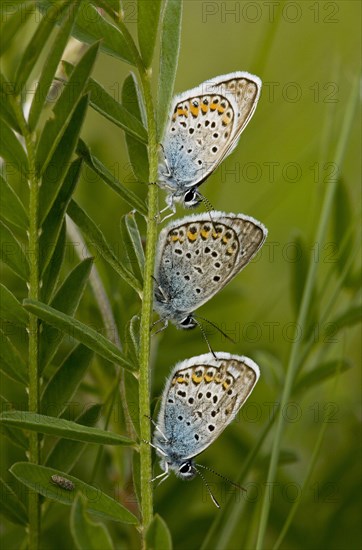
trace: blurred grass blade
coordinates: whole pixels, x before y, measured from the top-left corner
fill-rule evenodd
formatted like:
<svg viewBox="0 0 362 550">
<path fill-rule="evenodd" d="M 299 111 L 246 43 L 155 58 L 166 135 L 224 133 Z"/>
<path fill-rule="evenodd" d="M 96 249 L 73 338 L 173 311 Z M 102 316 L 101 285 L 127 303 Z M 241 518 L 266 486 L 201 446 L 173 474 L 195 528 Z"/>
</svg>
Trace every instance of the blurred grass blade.
<svg viewBox="0 0 362 550">
<path fill-rule="evenodd" d="M 134 366 L 130 364 L 116 346 L 110 341 L 93 329 L 73 318 L 45 304 L 34 300 L 26 299 L 23 303 L 27 310 L 53 326 L 74 338 L 97 353 L 105 359 L 122 367 L 129 370 L 134 370 Z"/>
<path fill-rule="evenodd" d="M 13 131 L 4 120 L 1 121 L 0 144 L 0 157 L 4 157 L 2 158 L 13 167 L 17 169 L 20 174 L 27 174 L 28 170 L 28 163 L 26 155 L 24 150 Z"/>
<path fill-rule="evenodd" d="M 325 337 L 328 339 L 332 338 L 341 330 L 346 327 L 353 326 L 361 322 L 362 318 L 362 309 L 361 304 L 357 306 L 353 306 L 346 311 L 341 314 L 326 325 L 325 332 Z"/>
<path fill-rule="evenodd" d="M 1 508 L 1 514 L 13 523 L 17 524 L 26 525 L 28 522 L 27 514 L 25 508 L 15 493 L 9 485 L 1 478 L 0 479 Z"/>
<path fill-rule="evenodd" d="M 75 67 L 68 81 L 65 85 L 60 96 L 53 109 L 52 114 L 48 119 L 44 127 L 37 146 L 36 155 L 36 164 L 40 175 L 43 173 L 53 155 L 55 150 L 59 143 L 71 118 L 80 98 L 84 95 L 89 76 L 93 68 L 99 48 L 99 43 L 96 43 L 88 49 Z"/>
<path fill-rule="evenodd" d="M 13 380 L 21 384 L 27 384 L 27 378 L 26 374 L 27 370 L 25 364 L 10 340 L 0 328 L 0 370 L 7 376 Z"/>
<path fill-rule="evenodd" d="M 104 519 L 124 523 L 137 524 L 138 520 L 133 514 L 116 501 L 102 492 L 97 488 L 87 484 L 76 478 L 58 470 L 25 462 L 18 462 L 11 467 L 10 472 L 20 481 L 28 487 L 50 499 L 68 505 L 73 503 L 78 491 L 86 497 L 88 501 L 88 511 Z M 75 487 L 75 491 L 66 491 L 55 485 L 51 482 L 51 476 L 55 474 L 65 477 L 72 481 Z"/>
<path fill-rule="evenodd" d="M 149 525 L 146 536 L 146 540 L 148 547 L 157 550 L 172 550 L 172 541 L 170 532 L 164 520 L 157 514 L 155 514 L 150 525 Z"/>
<path fill-rule="evenodd" d="M 31 9 L 25 11 L 19 2 L 17 6 L 14 2 L 4 2 L 2 17 L 0 49 L 0 57 L 4 54 L 11 45 L 19 32 L 26 23 L 33 12 Z"/>
<path fill-rule="evenodd" d="M 346 359 L 336 359 L 321 364 L 312 369 L 311 371 L 304 374 L 297 381 L 293 391 L 293 395 L 296 395 L 316 386 L 333 377 L 338 373 L 344 372 L 353 366 Z"/>
<path fill-rule="evenodd" d="M 55 373 L 50 379 L 47 384 L 42 395 L 41 402 L 41 412 L 44 414 L 52 414 L 59 417 L 63 413 L 77 390 L 82 380 L 85 375 L 94 353 L 88 348 L 79 343 L 66 358 Z"/>
<path fill-rule="evenodd" d="M 134 176 L 140 182 L 148 182 L 149 176 L 149 167 L 147 146 L 129 135 L 127 133 L 125 137 L 128 151 L 128 154 Z M 142 110 L 143 112 L 142 97 L 136 79 L 132 72 L 124 81 L 122 89 L 122 103 L 132 115 L 134 115 L 138 120 L 142 121 Z"/>
<path fill-rule="evenodd" d="M 93 262 L 93 258 L 86 258 L 72 270 L 57 291 L 51 303 L 51 307 L 73 317 L 77 309 L 81 298 L 87 285 Z M 39 360 L 42 370 L 45 368 L 54 356 L 63 338 L 64 334 L 52 326 L 44 323 L 40 341 Z"/>
<path fill-rule="evenodd" d="M 150 2 L 149 0 L 138 0 L 137 5 L 138 12 L 137 15 L 137 25 L 139 46 L 141 54 L 145 67 L 147 68 L 151 65 L 156 39 L 157 38 L 159 21 L 161 5 L 162 4 L 161 0 L 154 0 Z"/>
<path fill-rule="evenodd" d="M 28 120 L 30 128 L 34 131 L 41 113 L 49 91 L 56 73 L 57 68 L 59 64 L 68 41 L 75 18 L 81 2 L 72 2 L 69 6 L 63 20 L 56 37 L 45 62 L 40 76 L 32 102 Z"/>
<path fill-rule="evenodd" d="M 127 437 L 114 433 L 91 427 L 78 424 L 75 422 L 30 412 L 26 411 L 7 411 L 0 414 L 0 423 L 6 426 L 15 427 L 19 429 L 34 431 L 44 434 L 79 441 L 96 444 L 109 445 L 121 445 L 132 446 L 135 442 Z"/>
<path fill-rule="evenodd" d="M 23 230 L 28 229 L 28 215 L 22 203 L 15 192 L 6 180 L 0 175 L 0 215 L 2 219 L 10 223 Z"/>
<path fill-rule="evenodd" d="M 334 201 L 333 232 L 333 240 L 338 252 L 338 258 L 336 264 L 339 273 L 342 274 L 346 265 L 349 261 L 350 252 L 353 248 L 355 237 L 353 233 L 353 225 L 354 219 L 348 191 L 345 182 L 338 179 Z M 349 277 L 347 275 L 346 285 L 348 286 Z"/>
<path fill-rule="evenodd" d="M 163 15 L 161 39 L 161 56 L 157 104 L 158 108 L 157 113 L 157 118 L 158 140 L 162 141 L 164 129 L 171 102 L 176 74 L 180 44 L 181 33 L 182 3 L 180 0 L 166 0 Z"/>
<path fill-rule="evenodd" d="M 58 280 L 65 253 L 66 243 L 66 223 L 64 219 L 54 251 L 50 262 L 44 272 L 42 279 L 41 298 L 43 302 L 47 303 L 51 300 L 53 292 Z"/>
<path fill-rule="evenodd" d="M 70 472 L 83 452 L 87 448 L 87 444 L 71 440 L 59 439 L 52 448 L 45 462 L 45 465 L 57 469 L 61 469 L 65 472 Z M 97 404 L 91 406 L 82 414 L 76 419 L 77 424 L 81 424 L 87 426 L 94 426 L 98 420 L 100 416 L 103 405 Z"/>
<path fill-rule="evenodd" d="M 82 159 L 78 158 L 70 165 L 56 199 L 45 220 L 42 226 L 42 232 L 39 240 L 40 268 L 41 275 L 43 274 L 49 263 L 53 255 L 62 226 L 68 205 L 71 199 L 80 176 L 82 164 Z"/>
<path fill-rule="evenodd" d="M 70 526 L 71 532 L 75 545 L 78 550 L 113 550 L 114 547 L 111 538 L 107 529 L 104 524 L 92 522 L 87 516 L 87 510 L 86 499 L 78 493 L 73 503 L 70 519 Z"/>
<path fill-rule="evenodd" d="M 15 86 L 16 94 L 20 94 L 22 91 L 41 53 L 51 34 L 51 32 L 56 23 L 56 20 L 65 9 L 71 0 L 63 0 L 52 4 L 48 11 L 42 18 L 28 44 L 26 45 L 25 50 L 17 69 L 15 77 Z"/>
<path fill-rule="evenodd" d="M 70 166 L 72 157 L 78 141 L 79 136 L 85 116 L 88 104 L 88 96 L 83 96 L 78 103 L 72 115 L 61 139 L 51 158 L 50 162 L 42 177 L 42 183 L 39 193 L 39 226 L 43 224 L 53 205 L 59 193 Z"/>
<path fill-rule="evenodd" d="M 114 175 L 92 154 L 90 149 L 84 141 L 80 139 L 78 143 L 77 154 L 81 156 L 85 163 L 114 191 L 133 208 L 137 210 L 141 214 L 145 216 L 147 215 L 147 209 L 144 202 L 134 193 L 116 179 Z"/>
<path fill-rule="evenodd" d="M 95 224 L 79 206 L 73 199 L 69 204 L 68 211 L 69 215 L 82 232 L 88 242 L 92 244 L 100 254 L 117 273 L 138 293 L 140 294 L 142 290 L 141 284 L 127 268 L 125 268 L 115 255 L 106 241 L 104 236 Z"/>
<path fill-rule="evenodd" d="M 12 292 L 6 287 L 0 283 L 0 317 L 3 321 L 10 322 L 16 325 L 22 326 L 26 326 L 28 322 L 28 315 Z"/>
<path fill-rule="evenodd" d="M 295 251 L 295 256 L 294 261 L 291 261 L 291 279 L 292 299 L 295 315 L 297 316 L 301 305 L 310 261 L 309 257 L 310 255 L 304 242 L 301 236 L 296 236 L 293 242 Z M 308 314 L 307 313 L 308 324 L 305 328 L 305 333 L 303 334 L 303 338 L 307 338 L 317 323 L 318 317 L 318 308 L 319 302 L 316 290 L 316 288 L 313 288 L 312 293 L 312 298 L 310 302 Z"/>
<path fill-rule="evenodd" d="M 0 232 L 1 254 L 1 261 L 6 264 L 21 278 L 26 281 L 28 279 L 29 269 L 28 261 L 23 251 L 23 248 L 8 227 L 4 223 L 0 221 Z"/>
</svg>

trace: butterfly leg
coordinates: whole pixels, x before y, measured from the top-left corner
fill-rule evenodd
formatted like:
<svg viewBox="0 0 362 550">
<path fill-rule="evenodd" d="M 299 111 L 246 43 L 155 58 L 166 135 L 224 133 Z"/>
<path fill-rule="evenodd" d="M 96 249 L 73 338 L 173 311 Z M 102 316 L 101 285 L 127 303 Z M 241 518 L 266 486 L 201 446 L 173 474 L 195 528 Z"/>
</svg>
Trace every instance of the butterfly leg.
<svg viewBox="0 0 362 550">
<path fill-rule="evenodd" d="M 159 319 L 153 323 L 151 327 L 151 329 L 157 324 L 161 322 L 163 322 L 163 326 L 151 334 L 155 335 L 161 332 L 167 328 L 168 324 L 168 319 Z"/>
<path fill-rule="evenodd" d="M 168 442 L 168 440 L 164 434 L 153 419 L 149 416 L 147 415 L 143 415 L 146 416 L 148 418 L 155 427 L 157 431 L 161 434 L 165 441 L 166 442 Z"/>
</svg>

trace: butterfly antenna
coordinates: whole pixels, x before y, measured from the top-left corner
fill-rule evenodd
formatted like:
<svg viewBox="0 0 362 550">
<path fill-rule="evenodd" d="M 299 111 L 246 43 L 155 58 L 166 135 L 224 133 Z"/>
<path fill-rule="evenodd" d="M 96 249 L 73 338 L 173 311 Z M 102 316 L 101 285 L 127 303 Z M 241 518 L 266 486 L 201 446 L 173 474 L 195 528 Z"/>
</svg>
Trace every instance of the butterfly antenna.
<svg viewBox="0 0 362 550">
<path fill-rule="evenodd" d="M 213 206 L 209 200 L 197 190 L 197 192 L 200 198 L 205 206 L 208 213 L 210 214 L 211 211 L 215 210 Z M 210 217 L 210 218 L 212 222 L 211 214 Z"/>
<path fill-rule="evenodd" d="M 193 316 L 193 317 L 195 321 L 199 327 L 204 338 L 208 347 L 209 351 L 213 356 L 216 360 L 217 358 L 217 357 L 210 344 L 206 335 L 206 333 L 201 323 L 199 323 L 197 319 Z"/>
<path fill-rule="evenodd" d="M 208 483 L 202 473 L 193 465 L 194 468 L 197 473 L 201 478 L 208 491 L 209 494 L 213 502 L 217 508 L 220 508 L 220 506 L 218 502 L 214 496 L 212 492 Z"/>
<path fill-rule="evenodd" d="M 215 475 L 221 478 L 225 481 L 242 491 L 246 492 L 246 489 L 244 488 L 238 484 L 230 480 L 230 479 L 223 475 L 208 467 L 201 464 L 197 464 L 197 466 L 207 470 L 211 472 Z"/>
<path fill-rule="evenodd" d="M 195 321 L 197 322 L 197 320 L 195 317 L 196 317 L 208 323 L 208 324 L 212 326 L 220 332 L 223 336 L 234 344 L 237 342 L 228 335 L 221 329 L 220 330 L 219 326 L 205 318 L 202 317 L 198 315 L 196 316 L 194 314 Z"/>
</svg>

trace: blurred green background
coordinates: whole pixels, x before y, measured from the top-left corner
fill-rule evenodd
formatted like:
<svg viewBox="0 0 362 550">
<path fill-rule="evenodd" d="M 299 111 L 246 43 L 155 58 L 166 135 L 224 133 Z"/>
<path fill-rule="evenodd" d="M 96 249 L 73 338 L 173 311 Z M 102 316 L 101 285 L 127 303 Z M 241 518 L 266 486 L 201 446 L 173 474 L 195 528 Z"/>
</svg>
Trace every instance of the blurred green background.
<svg viewBox="0 0 362 550">
<path fill-rule="evenodd" d="M 360 71 L 360 3 L 355 1 L 325 2 L 216 2 L 184 1 L 183 30 L 175 93 L 187 90 L 214 76 L 242 69 L 258 75 L 263 81 L 262 95 L 254 116 L 241 138 L 238 146 L 201 188 L 216 210 L 247 213 L 263 222 L 269 230 L 268 241 L 256 260 L 198 313 L 218 325 L 237 341 L 234 345 L 213 330 L 207 330 L 213 350 L 249 355 L 260 364 L 261 377 L 257 387 L 238 418 L 204 454 L 199 461 L 236 481 L 246 456 L 270 418 L 274 403 L 279 401 L 293 339 L 305 337 L 306 327 L 299 327 L 295 336 L 296 309 L 295 290 L 296 273 L 301 275 L 309 252 L 319 265 L 313 312 L 309 313 L 316 343 L 303 365 L 303 372 L 313 371 L 319 364 L 345 357 L 352 367 L 335 379 L 330 379 L 299 394 L 285 413 L 286 424 L 282 448 L 283 461 L 271 497 L 271 511 L 265 548 L 271 548 L 296 497 L 302 497 L 298 512 L 281 547 L 287 549 L 360 549 L 360 386 L 360 333 L 358 325 L 326 335 L 327 325 L 360 301 L 358 285 L 359 255 L 353 260 L 349 284 L 337 288 L 344 256 L 339 249 L 344 237 L 356 240 L 361 208 L 359 115 L 355 117 L 342 166 L 333 163 L 351 92 Z M 155 508 L 170 526 L 175 549 L 198 549 L 218 513 L 208 497 L 200 479 L 187 483 L 172 476 L 155 491 Z M 263 494 L 272 489 L 265 485 L 273 435 L 272 431 L 261 449 L 244 484 L 248 493 L 239 493 L 209 473 L 207 477 L 222 506 L 230 490 L 234 493 L 237 522 L 227 537 L 218 542 L 218 549 L 254 548 Z M 89 109 L 82 136 L 102 162 L 135 191 L 145 198 L 148 185 L 135 182 L 132 176 L 122 131 Z M 76 193 L 77 201 L 94 218 L 122 258 L 119 230 L 120 218 L 129 208 L 86 168 Z M 161 394 L 166 378 L 175 362 L 208 351 L 200 331 L 182 332 L 171 327 L 153 338 L 153 403 Z M 112 301 L 121 336 L 127 321 L 140 307 L 134 293 L 97 257 L 96 262 Z M 332 177 L 341 177 L 350 208 L 343 220 L 336 200 L 325 242 L 314 241 L 324 195 Z M 93 76 L 119 101 L 123 81 L 131 68 L 101 53 Z M 44 548 L 71 548 L 67 524 L 68 509 L 54 504 L 48 518 Z M 122 451 L 107 450 L 96 482 L 114 495 L 119 473 L 113 457 Z M 103 390 L 110 381 L 96 364 L 78 397 L 80 402 L 98 402 L 97 383 Z M 325 437 L 308 486 L 301 487 L 322 423 L 328 422 Z M 80 318 L 95 328 L 101 324 L 90 291 L 81 305 Z M 2 471 L 24 456 L 6 440 L 2 446 Z M 85 478 L 94 461 L 94 449 L 89 448 L 75 474 Z M 136 34 L 135 2 L 124 2 L 126 24 Z M 24 399 L 7 380 L 2 380 L 3 392 L 11 394 L 14 402 Z M 7 525 L 5 548 L 14 548 L 15 530 Z M 327 320 L 323 318 L 325 307 L 337 291 L 339 295 Z M 127 537 L 133 547 L 137 537 L 119 534 L 119 548 L 126 548 Z M 122 485 L 118 492 L 130 505 L 129 485 Z M 16 61 L 16 45 L 4 61 L 7 67 Z M 16 294 L 17 284 L 6 271 L 5 278 Z M 156 53 L 154 67 L 155 92 L 158 72 Z M 159 192 L 160 209 L 164 206 L 164 192 Z M 30 35 L 34 27 L 31 23 L 26 28 Z M 70 266 L 76 259 L 69 257 Z"/>
</svg>

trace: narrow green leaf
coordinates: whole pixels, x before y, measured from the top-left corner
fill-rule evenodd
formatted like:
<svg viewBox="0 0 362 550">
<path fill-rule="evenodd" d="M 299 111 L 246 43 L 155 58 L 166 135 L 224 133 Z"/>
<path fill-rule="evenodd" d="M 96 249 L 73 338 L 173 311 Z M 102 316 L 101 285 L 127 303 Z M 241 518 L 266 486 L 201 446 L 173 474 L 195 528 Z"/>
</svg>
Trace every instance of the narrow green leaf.
<svg viewBox="0 0 362 550">
<path fill-rule="evenodd" d="M 352 367 L 351 363 L 344 359 L 336 359 L 321 364 L 317 366 L 310 371 L 300 376 L 295 385 L 293 390 L 293 394 L 296 395 L 316 386 L 333 377 L 338 373 L 342 373 Z"/>
<path fill-rule="evenodd" d="M 147 143 L 147 132 L 142 123 L 113 98 L 101 85 L 92 79 L 90 79 L 87 90 L 90 92 L 90 103 L 92 107 L 102 115 L 125 131 L 129 135 L 133 137 L 142 143 Z"/>
<path fill-rule="evenodd" d="M 65 47 L 66 47 L 77 12 L 82 2 L 72 2 L 68 8 L 54 42 L 50 50 L 46 60 L 43 66 L 42 72 L 38 82 L 32 103 L 29 115 L 29 125 L 32 130 L 34 130 L 36 126 L 48 93 L 54 78 L 58 66 L 61 60 Z"/>
<path fill-rule="evenodd" d="M 10 83 L 0 71 L 0 116 L 12 129 L 21 134 L 21 131 L 15 114 L 14 109 L 13 103 L 15 94 L 13 83 Z M 2 40 L 0 40 L 0 50 L 1 48 Z"/>
<path fill-rule="evenodd" d="M 26 366 L 21 357 L 9 339 L 0 328 L 0 368 L 3 373 L 10 378 L 17 382 L 23 384 L 27 384 Z"/>
<path fill-rule="evenodd" d="M 159 19 L 161 6 L 161 0 L 154 0 L 151 2 L 148 0 L 138 0 L 137 4 L 138 12 L 137 22 L 138 34 L 138 40 L 140 49 L 145 66 L 148 67 L 151 65 L 155 44 L 158 32 Z"/>
<path fill-rule="evenodd" d="M 120 226 L 121 242 L 122 252 L 125 257 L 122 263 L 128 265 L 134 276 L 139 282 L 140 286 L 142 286 L 143 272 L 139 270 L 138 261 L 132 240 L 129 233 L 126 221 L 128 216 L 128 213 L 121 218 L 120 222 Z"/>
<path fill-rule="evenodd" d="M 100 254 L 115 271 L 121 277 L 135 290 L 140 294 L 142 290 L 140 283 L 128 269 L 124 267 L 115 255 L 106 241 L 104 236 L 95 224 L 73 199 L 69 205 L 67 213 L 78 227 L 80 228 L 86 239 L 86 240 L 92 244 Z"/>
<path fill-rule="evenodd" d="M 44 272 L 42 279 L 41 296 L 42 302 L 49 303 L 58 280 L 65 253 L 66 243 L 66 223 L 64 219 L 51 260 L 48 265 Z"/>
<path fill-rule="evenodd" d="M 135 178 L 140 182 L 144 183 L 149 181 L 149 174 L 148 151 L 146 145 L 135 139 L 127 133 L 125 137 L 130 161 Z M 125 80 L 122 89 L 122 102 L 131 114 L 132 113 L 138 120 L 142 121 L 142 112 L 143 108 L 141 94 L 135 77 L 132 72 Z"/>
<path fill-rule="evenodd" d="M 56 246 L 63 223 L 67 208 L 73 194 L 81 172 L 82 163 L 82 159 L 78 158 L 70 165 L 56 199 L 45 220 L 42 226 L 42 233 L 39 240 L 40 268 L 40 273 L 43 274 L 51 259 Z"/>
<path fill-rule="evenodd" d="M 0 174 L 0 213 L 1 219 L 7 221 L 19 228 L 25 230 L 28 228 L 28 215 L 22 203 L 12 188 L 4 178 Z"/>
<path fill-rule="evenodd" d="M 1 254 L 1 261 L 8 265 L 18 276 L 24 280 L 28 279 L 29 268 L 28 261 L 23 251 L 23 248 L 8 227 L 4 223 L 0 221 L 0 232 Z"/>
<path fill-rule="evenodd" d="M 50 304 L 53 308 L 71 316 L 75 314 L 82 296 L 86 287 L 93 262 L 93 258 L 86 258 L 75 267 L 68 275 L 56 293 Z M 40 342 L 39 362 L 43 370 L 54 356 L 64 336 L 62 332 L 50 325 L 44 324 Z"/>
<path fill-rule="evenodd" d="M 27 174 L 28 170 L 28 164 L 26 155 L 24 150 L 13 131 L 3 119 L 1 123 L 0 142 L 0 157 L 3 157 L 3 159 L 17 169 L 19 173 L 23 174 Z"/>
<path fill-rule="evenodd" d="M 139 315 L 134 315 L 131 319 L 127 325 L 124 340 L 126 352 L 127 355 L 134 364 L 138 367 L 139 357 L 140 335 L 140 319 Z"/>
<path fill-rule="evenodd" d="M 28 79 L 43 49 L 51 34 L 51 32 L 56 23 L 56 20 L 65 9 L 70 0 L 63 0 L 52 4 L 52 5 L 47 12 L 42 18 L 29 42 L 25 48 L 25 51 L 20 61 L 15 77 L 15 85 L 16 93 L 20 94 Z"/>
<path fill-rule="evenodd" d="M 139 384 L 138 380 L 133 374 L 129 372 L 124 372 L 125 380 L 125 389 L 127 405 L 128 412 L 131 419 L 136 432 L 139 436 L 140 431 L 139 414 Z"/>
<path fill-rule="evenodd" d="M 87 447 L 87 443 L 63 439 L 59 439 L 50 452 L 46 460 L 45 465 L 56 469 L 62 469 L 62 471 L 67 472 L 71 471 L 81 455 Z M 88 407 L 76 420 L 77 424 L 81 424 L 87 426 L 94 426 L 99 419 L 100 415 L 101 415 L 102 405 L 98 404 Z"/>
<path fill-rule="evenodd" d="M 172 550 L 172 541 L 170 532 L 164 520 L 157 514 L 155 514 L 150 525 L 149 526 L 146 534 L 147 548 L 150 550 Z"/>
<path fill-rule="evenodd" d="M 90 105 L 103 116 L 121 128 L 127 133 L 143 143 L 147 143 L 147 132 L 142 123 L 135 117 L 121 104 L 112 97 L 98 82 L 91 78 L 89 78 L 86 90 L 90 97 Z M 63 61 L 63 66 L 68 77 L 71 77 L 74 69 L 73 65 L 67 62 Z"/>
<path fill-rule="evenodd" d="M 30 5 L 32 3 L 28 1 L 29 9 L 23 9 L 24 6 L 19 2 L 17 5 L 13 2 L 4 2 L 5 8 L 2 14 L 1 38 L 0 43 L 0 57 L 4 54 L 11 45 L 16 36 L 34 12 Z"/>
<path fill-rule="evenodd" d="M 23 326 L 27 325 L 28 321 L 28 316 L 23 308 L 20 303 L 9 289 L 7 289 L 4 285 L 0 283 L 0 318 L 4 321 L 9 321 L 13 324 Z"/>
<path fill-rule="evenodd" d="M 140 460 L 140 456 L 139 452 L 134 451 L 133 453 L 132 462 L 132 475 L 134 491 L 139 505 L 141 508 L 142 493 L 141 488 L 141 484 L 140 477 L 141 479 Z"/>
<path fill-rule="evenodd" d="M 44 414 L 52 414 L 59 417 L 64 411 L 77 390 L 85 374 L 93 356 L 93 352 L 80 343 L 65 359 L 48 383 L 44 390 L 41 401 L 41 412 Z"/>
<path fill-rule="evenodd" d="M 84 95 L 89 76 L 93 68 L 100 44 L 96 43 L 88 49 L 75 67 L 59 98 L 54 107 L 51 115 L 48 119 L 39 140 L 36 153 L 36 163 L 40 174 L 43 173 L 54 153 L 63 135 L 81 96 Z"/>
<path fill-rule="evenodd" d="M 173 89 L 175 80 L 180 46 L 182 10 L 182 2 L 179 0 L 166 0 L 163 16 L 161 40 L 161 56 L 157 106 L 158 104 L 157 116 L 158 138 L 162 142 L 163 133 L 173 93 Z"/>
<path fill-rule="evenodd" d="M 53 154 L 50 162 L 42 177 L 42 183 L 39 194 L 39 226 L 43 224 L 53 205 L 63 185 L 66 176 L 69 172 L 70 163 L 77 144 L 78 139 L 85 116 L 88 104 L 88 96 L 83 96 L 78 103 L 59 143 Z"/>
<path fill-rule="evenodd" d="M 33 431 L 45 434 L 88 443 L 107 445 L 123 445 L 130 446 L 134 445 L 134 441 L 124 436 L 118 434 L 87 426 L 82 425 L 75 422 L 25 411 L 7 411 L 0 414 L 0 422 L 6 426 L 15 427 L 20 429 Z"/>
<path fill-rule="evenodd" d="M 107 360 L 113 363 L 118 364 L 122 367 L 128 370 L 134 370 L 134 366 L 127 361 L 124 356 L 116 346 L 102 335 L 93 329 L 73 318 L 45 304 L 32 300 L 28 299 L 23 302 L 24 306 L 28 310 L 43 320 L 54 326 L 60 330 L 71 336 L 100 355 Z"/>
<path fill-rule="evenodd" d="M 129 212 L 125 217 L 125 223 L 130 241 L 134 250 L 141 276 L 143 275 L 145 263 L 144 248 L 143 250 L 142 240 L 136 220 L 134 212 Z"/>
<path fill-rule="evenodd" d="M 144 202 L 134 193 L 121 183 L 115 177 L 91 152 L 89 148 L 83 140 L 79 139 L 77 150 L 77 154 L 82 157 L 85 162 L 105 183 L 133 208 L 137 210 L 141 214 L 145 216 L 147 215 L 147 209 Z"/>
<path fill-rule="evenodd" d="M 0 492 L 1 512 L 7 519 L 13 523 L 22 525 L 26 525 L 28 521 L 26 512 L 25 508 L 16 495 L 11 487 L 0 477 Z"/>
<path fill-rule="evenodd" d="M 71 505 L 73 503 L 78 491 L 86 497 L 88 502 L 88 511 L 102 518 L 123 523 L 138 524 L 138 519 L 119 503 L 102 492 L 97 488 L 85 483 L 80 480 L 61 471 L 25 462 L 18 462 L 13 465 L 10 470 L 13 475 L 26 486 L 48 498 L 67 505 Z M 51 475 L 59 475 L 68 479 L 75 485 L 75 491 L 66 491 L 55 485 L 51 480 Z"/>
<path fill-rule="evenodd" d="M 70 520 L 70 526 L 73 539 L 78 550 L 113 550 L 113 542 L 107 529 L 103 524 L 92 522 L 87 516 L 87 510 L 86 499 L 79 494 L 77 494 L 72 506 L 72 510 Z"/>
<path fill-rule="evenodd" d="M 23 432 L 15 428 L 13 429 L 9 427 L 0 424 L 0 434 L 8 438 L 12 445 L 16 446 L 26 453 L 29 447 L 29 443 L 28 439 Z M 4 397 L 0 394 L 0 403 L 1 411 L 12 410 L 13 408 L 13 403 L 11 403 Z"/>
<path fill-rule="evenodd" d="M 326 325 L 325 334 L 326 338 L 332 338 L 338 332 L 342 329 L 349 326 L 353 326 L 361 322 L 362 316 L 362 309 L 361 305 L 357 305 L 350 308 L 334 319 Z"/>
<path fill-rule="evenodd" d="M 91 44 L 98 40 L 101 40 L 101 50 L 130 64 L 134 64 L 133 54 L 128 46 L 127 42 L 120 31 L 112 24 L 108 22 L 94 6 L 87 0 L 83 0 L 81 8 L 72 31 L 73 36 L 84 42 Z"/>
</svg>

